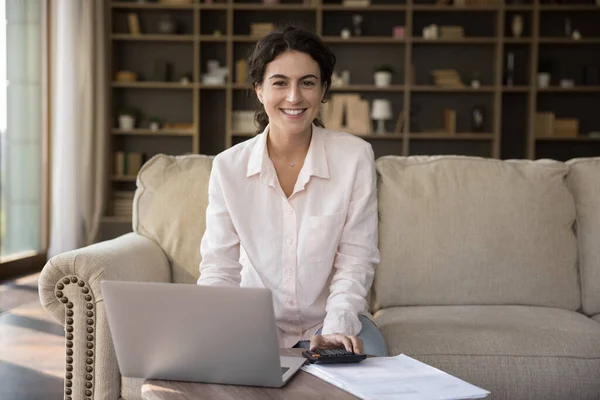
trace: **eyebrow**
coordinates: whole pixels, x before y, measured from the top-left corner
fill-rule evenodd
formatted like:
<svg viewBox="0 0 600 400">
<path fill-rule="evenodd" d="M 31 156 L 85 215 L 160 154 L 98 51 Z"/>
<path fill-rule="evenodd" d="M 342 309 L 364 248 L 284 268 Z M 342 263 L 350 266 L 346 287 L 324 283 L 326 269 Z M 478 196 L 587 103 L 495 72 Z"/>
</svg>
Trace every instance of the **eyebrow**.
<svg viewBox="0 0 600 400">
<path fill-rule="evenodd" d="M 287 76 L 280 74 L 274 74 L 268 79 L 289 79 Z M 308 78 L 311 78 L 318 79 L 318 77 L 312 74 L 307 74 L 309 75 L 302 76 L 300 79 L 300 80 Z"/>
</svg>

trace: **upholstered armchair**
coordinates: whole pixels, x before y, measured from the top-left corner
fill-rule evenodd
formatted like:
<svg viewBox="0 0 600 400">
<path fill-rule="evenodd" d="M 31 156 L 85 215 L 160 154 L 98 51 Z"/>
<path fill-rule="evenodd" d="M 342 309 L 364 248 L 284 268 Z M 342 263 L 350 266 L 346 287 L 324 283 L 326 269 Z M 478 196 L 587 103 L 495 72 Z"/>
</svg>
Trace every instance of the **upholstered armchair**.
<svg viewBox="0 0 600 400">
<path fill-rule="evenodd" d="M 100 282 L 106 280 L 195 283 L 199 275 L 200 243 L 205 227 L 205 213 L 212 157 L 199 155 L 175 156 L 158 155 L 147 162 L 138 175 L 133 211 L 133 232 L 114 239 L 58 255 L 50 259 L 43 269 L 40 279 L 40 298 L 43 306 L 65 329 L 66 339 L 65 399 L 140 399 L 142 380 L 122 377 L 119 370 L 105 312 Z"/>
</svg>

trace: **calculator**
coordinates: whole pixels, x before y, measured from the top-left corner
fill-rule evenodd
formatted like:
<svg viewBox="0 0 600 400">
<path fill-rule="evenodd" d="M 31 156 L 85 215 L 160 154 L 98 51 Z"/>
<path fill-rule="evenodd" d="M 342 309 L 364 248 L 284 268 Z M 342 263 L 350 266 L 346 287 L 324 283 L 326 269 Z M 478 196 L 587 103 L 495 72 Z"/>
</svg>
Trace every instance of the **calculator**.
<svg viewBox="0 0 600 400">
<path fill-rule="evenodd" d="M 320 364 L 349 363 L 359 362 L 367 358 L 366 354 L 356 354 L 343 349 L 331 349 L 327 350 L 319 349 L 309 351 L 305 351 L 302 353 L 309 363 Z"/>
</svg>

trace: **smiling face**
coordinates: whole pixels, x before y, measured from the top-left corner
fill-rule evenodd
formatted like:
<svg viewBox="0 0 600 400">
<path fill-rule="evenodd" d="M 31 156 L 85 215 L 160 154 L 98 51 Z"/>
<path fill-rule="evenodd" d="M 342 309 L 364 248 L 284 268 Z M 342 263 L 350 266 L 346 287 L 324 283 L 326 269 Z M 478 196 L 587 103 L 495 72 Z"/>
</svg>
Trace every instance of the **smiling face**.
<svg viewBox="0 0 600 400">
<path fill-rule="evenodd" d="M 310 127 L 313 121 L 317 116 L 324 93 L 319 65 L 306 53 L 295 51 L 284 51 L 266 66 L 262 83 L 256 86 L 255 90 L 259 100 L 263 105 L 269 118 L 270 130 L 279 133 L 290 135 L 295 135 L 310 132 Z"/>
</svg>

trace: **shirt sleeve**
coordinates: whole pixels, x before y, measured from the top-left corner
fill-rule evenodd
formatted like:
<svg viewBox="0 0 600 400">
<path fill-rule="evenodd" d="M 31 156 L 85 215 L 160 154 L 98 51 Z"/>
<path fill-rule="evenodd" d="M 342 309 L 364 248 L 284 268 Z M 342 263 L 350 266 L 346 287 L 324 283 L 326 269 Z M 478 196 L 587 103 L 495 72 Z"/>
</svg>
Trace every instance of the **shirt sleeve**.
<svg viewBox="0 0 600 400">
<path fill-rule="evenodd" d="M 358 335 L 362 327 L 358 314 L 369 311 L 366 298 L 373 281 L 375 265 L 379 263 L 380 257 L 378 246 L 378 219 L 376 174 L 374 156 L 372 147 L 368 145 L 356 166 L 355 179 L 346 219 L 341 238 L 334 261 L 334 273 L 330 287 L 330 293 L 326 306 L 326 315 L 323 326 L 322 334 L 340 333 L 346 335 Z"/>
<path fill-rule="evenodd" d="M 199 267 L 200 271 L 200 277 L 197 282 L 198 285 L 240 286 L 242 266 L 239 262 L 240 250 L 240 239 L 232 221 L 222 189 L 220 160 L 217 156 L 213 162 L 209 183 L 208 194 L 208 204 L 206 212 L 206 229 L 202 239 L 200 248 L 202 259 Z"/>
</svg>

